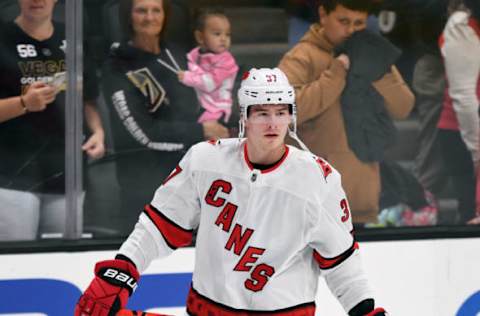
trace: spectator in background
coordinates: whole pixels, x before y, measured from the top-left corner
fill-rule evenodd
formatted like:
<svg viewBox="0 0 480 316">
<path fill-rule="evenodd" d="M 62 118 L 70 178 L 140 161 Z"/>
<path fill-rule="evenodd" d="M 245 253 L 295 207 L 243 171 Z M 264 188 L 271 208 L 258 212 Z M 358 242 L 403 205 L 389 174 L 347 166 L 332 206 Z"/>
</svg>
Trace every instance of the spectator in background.
<svg viewBox="0 0 480 316">
<path fill-rule="evenodd" d="M 284 6 L 289 17 L 289 24 L 288 37 L 289 47 L 293 47 L 308 29 L 311 24 L 318 21 L 318 17 L 317 10 L 319 0 L 284 0 Z"/>
<path fill-rule="evenodd" d="M 311 24 L 319 21 L 318 10 L 317 10 L 320 0 L 283 0 L 286 11 L 289 16 L 289 26 L 288 37 L 289 47 L 293 47 L 302 37 L 308 30 Z M 379 31 L 379 27 L 377 17 L 374 13 L 368 17 L 367 24 L 367 28 L 378 33 Z M 372 0 L 373 5 L 377 8 L 383 0 Z"/>
<path fill-rule="evenodd" d="M 198 119 L 199 123 L 222 120 L 226 123 L 228 122 L 232 111 L 232 88 L 239 68 L 238 67 L 233 56 L 229 51 L 231 39 L 230 32 L 230 23 L 226 15 L 220 10 L 215 10 L 203 10 L 197 18 L 194 35 L 199 46 L 190 51 L 187 56 L 188 60 L 188 71 L 178 71 L 178 78 L 182 83 L 195 89 L 199 101 L 204 111 Z"/>
<path fill-rule="evenodd" d="M 475 172 L 478 168 L 480 157 L 480 122 L 478 113 L 479 109 L 480 87 L 479 77 L 480 73 L 480 3 L 476 0 L 463 0 L 468 12 L 462 11 L 456 11 L 449 18 L 439 42 L 446 69 L 447 86 L 442 110 L 438 124 L 440 141 L 445 162 L 448 167 L 446 170 L 454 185 L 455 193 L 459 203 L 457 223 L 461 224 L 478 222 L 478 218 L 474 220 L 476 207 L 475 196 L 476 179 Z"/>
<path fill-rule="evenodd" d="M 438 195 L 444 190 L 447 183 L 447 179 L 439 144 L 436 125 L 441 111 L 445 86 L 444 69 L 443 63 L 438 46 L 438 38 L 446 24 L 448 0 L 385 0 L 381 8 L 395 12 L 397 26 L 393 29 L 391 36 L 404 46 L 416 60 L 413 71 L 412 86 L 416 97 L 415 110 L 418 115 L 420 126 L 418 153 L 415 159 L 414 172 L 424 188 Z M 399 37 L 399 33 L 403 34 L 403 40 Z"/>
<path fill-rule="evenodd" d="M 350 58 L 345 54 L 336 55 L 335 50 L 354 34 L 366 28 L 368 15 L 371 9 L 371 2 L 367 0 L 325 0 L 320 3 L 319 9 L 320 23 L 314 24 L 297 45 L 284 56 L 279 65 L 296 89 L 298 110 L 299 135 L 314 153 L 325 158 L 343 175 L 345 189 L 351 205 L 354 222 L 358 224 L 376 221 L 379 208 L 380 180 L 378 160 L 383 157 L 383 147 L 374 148 L 376 155 L 375 159 L 358 159 L 359 151 L 352 151 L 351 144 L 360 144 L 367 140 L 362 138 L 363 133 L 370 135 L 372 131 L 364 130 L 370 126 L 375 130 L 378 126 L 381 144 L 388 137 L 382 137 L 380 130 L 385 128 L 385 132 L 392 133 L 392 124 L 389 118 L 405 118 L 413 107 L 414 97 L 394 65 L 383 56 L 380 50 L 369 56 L 367 60 L 350 62 Z M 367 101 L 355 107 L 347 106 L 357 113 L 359 118 L 365 118 L 363 122 L 355 119 L 355 115 L 349 115 L 352 124 L 344 123 L 345 104 L 340 101 L 345 97 L 347 76 L 349 81 L 354 79 L 359 85 L 358 89 L 350 84 L 348 91 L 351 101 L 357 92 L 359 96 L 370 95 L 377 106 L 374 110 Z M 373 33 L 361 34 L 386 47 L 390 47 Z M 355 126 L 361 126 L 360 130 L 351 129 Z M 382 66 L 375 64 L 376 61 L 383 62 Z M 351 51 L 352 59 L 356 53 Z M 362 150 L 361 146 L 354 146 L 358 149 Z M 374 73 L 369 70 L 371 65 Z"/>
<path fill-rule="evenodd" d="M 56 0 L 46 0 L 41 2 L 32 0 L 19 0 L 20 14 L 15 20 L 4 25 L 0 32 L 0 202 L 0 240 L 30 240 L 47 233 L 61 234 L 65 233 L 66 210 L 65 189 L 65 94 L 65 76 L 60 73 L 66 72 L 65 55 L 65 26 L 51 20 Z M 94 101 L 97 95 L 95 82 L 87 73 L 85 93 L 85 118 L 91 133 L 82 148 L 90 158 L 100 158 L 104 153 L 104 132 Z"/>
<path fill-rule="evenodd" d="M 414 171 L 419 180 L 425 188 L 437 195 L 441 194 L 448 182 L 445 165 L 441 152 L 440 144 L 438 138 L 438 129 L 436 128 L 442 107 L 445 88 L 445 70 L 440 54 L 433 50 L 426 53 L 418 59 L 415 65 L 413 74 L 412 87 L 415 93 L 417 101 L 415 107 L 417 112 L 420 125 L 420 130 L 418 138 L 419 147 L 417 155 L 415 159 Z"/>
<path fill-rule="evenodd" d="M 174 168 L 181 157 L 191 145 L 201 140 L 228 136 L 228 129 L 215 121 L 196 123 L 197 112 L 194 108 L 196 102 L 193 90 L 178 83 L 177 72 L 184 63 L 177 64 L 173 56 L 180 56 L 179 60 L 183 61 L 184 52 L 168 46 L 163 40 L 170 11 L 170 0 L 121 0 L 119 8 L 120 20 L 123 24 L 125 34 L 129 38 L 124 42 L 113 46 L 110 54 L 102 69 L 102 88 L 110 111 L 117 173 L 120 188 L 121 212 L 118 217 L 121 222 L 117 223 L 121 233 L 126 234 L 133 228 L 133 224 L 143 208 L 144 202 L 150 198 L 151 193 Z"/>
</svg>

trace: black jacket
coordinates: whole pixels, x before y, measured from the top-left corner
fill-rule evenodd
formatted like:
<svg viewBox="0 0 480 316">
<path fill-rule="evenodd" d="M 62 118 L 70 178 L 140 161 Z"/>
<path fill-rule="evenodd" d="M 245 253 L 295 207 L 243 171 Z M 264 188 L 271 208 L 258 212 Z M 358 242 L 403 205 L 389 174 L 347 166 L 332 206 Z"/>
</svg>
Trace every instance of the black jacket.
<svg viewBox="0 0 480 316">
<path fill-rule="evenodd" d="M 384 157 L 384 152 L 387 146 L 394 142 L 396 134 L 396 130 L 386 109 L 383 97 L 372 87 L 372 82 L 379 80 L 389 71 L 396 60 L 400 55 L 400 51 L 387 40 L 381 36 L 367 30 L 357 32 L 342 45 L 344 46 L 338 48 L 338 53 L 344 53 L 348 55 L 350 60 L 350 68 L 347 75 L 345 88 L 341 97 L 342 109 L 349 146 L 359 159 L 365 162 L 382 161 Z"/>
<path fill-rule="evenodd" d="M 120 186 L 133 191 L 140 190 L 147 192 L 151 196 L 167 175 L 173 170 L 180 159 L 189 147 L 193 144 L 203 140 L 203 130 L 201 125 L 196 122 L 198 116 L 199 106 L 193 90 L 182 85 L 177 79 L 177 75 L 158 62 L 158 58 L 171 63 L 166 53 L 166 45 L 162 45 L 162 50 L 159 55 L 151 54 L 135 48 L 126 42 L 112 49 L 109 57 L 102 68 L 102 91 L 109 110 L 113 137 L 117 174 Z M 181 68 L 186 69 L 186 61 L 184 52 L 170 48 L 171 53 L 179 64 Z"/>
</svg>

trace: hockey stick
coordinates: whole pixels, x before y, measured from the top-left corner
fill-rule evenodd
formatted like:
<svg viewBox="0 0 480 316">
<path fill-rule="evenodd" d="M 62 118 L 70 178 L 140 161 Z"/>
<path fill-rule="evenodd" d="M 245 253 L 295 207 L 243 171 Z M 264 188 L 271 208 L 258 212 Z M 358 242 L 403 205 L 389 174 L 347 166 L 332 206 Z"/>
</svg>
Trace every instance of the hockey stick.
<svg viewBox="0 0 480 316">
<path fill-rule="evenodd" d="M 126 309 L 122 309 L 115 315 L 118 316 L 170 316 L 172 315 L 160 314 L 147 312 L 139 311 L 135 311 Z"/>
</svg>

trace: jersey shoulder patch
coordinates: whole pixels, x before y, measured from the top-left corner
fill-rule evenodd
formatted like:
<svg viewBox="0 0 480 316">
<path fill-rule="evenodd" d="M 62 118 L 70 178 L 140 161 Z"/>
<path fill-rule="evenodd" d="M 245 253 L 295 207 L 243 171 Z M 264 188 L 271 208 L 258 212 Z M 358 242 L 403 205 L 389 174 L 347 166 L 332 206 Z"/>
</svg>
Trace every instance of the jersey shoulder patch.
<svg viewBox="0 0 480 316">
<path fill-rule="evenodd" d="M 217 147 L 227 148 L 232 147 L 237 147 L 235 146 L 241 143 L 239 139 L 237 138 L 224 138 L 220 139 L 209 139 L 211 140 L 200 142 L 207 145 L 206 146 L 211 148 L 212 146 Z"/>
<path fill-rule="evenodd" d="M 318 164 L 321 169 L 325 180 L 327 180 L 328 177 L 331 173 L 332 175 L 332 170 L 333 170 L 330 164 L 325 160 L 319 157 L 315 156 L 313 156 L 313 158 L 317 164 Z"/>
<path fill-rule="evenodd" d="M 219 139 L 211 139 L 207 141 L 207 143 L 214 146 L 219 145 L 221 144 L 221 140 Z"/>
</svg>

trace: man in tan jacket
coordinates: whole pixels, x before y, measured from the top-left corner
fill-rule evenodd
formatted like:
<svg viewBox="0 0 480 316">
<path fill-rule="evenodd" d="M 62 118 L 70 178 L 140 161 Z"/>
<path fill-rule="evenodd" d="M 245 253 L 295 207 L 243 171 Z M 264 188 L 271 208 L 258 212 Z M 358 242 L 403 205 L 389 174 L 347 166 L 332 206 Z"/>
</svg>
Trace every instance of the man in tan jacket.
<svg viewBox="0 0 480 316">
<path fill-rule="evenodd" d="M 371 5 L 369 0 L 321 0 L 319 10 L 320 22 L 312 25 L 302 39 L 280 61 L 279 68 L 284 71 L 290 82 L 296 89 L 298 112 L 298 134 L 312 152 L 328 160 L 341 174 L 352 212 L 354 223 L 358 224 L 377 221 L 381 185 L 378 162 L 367 162 L 359 160 L 348 144 L 340 100 L 345 87 L 347 74 L 350 67 L 349 57 L 344 54 L 335 57 L 334 50 L 356 32 L 365 29 Z M 410 112 L 414 104 L 414 96 L 402 78 L 396 67 L 392 65 L 389 70 L 378 80 L 371 83 L 374 89 L 383 97 L 386 109 L 392 119 L 405 118 Z"/>
</svg>

